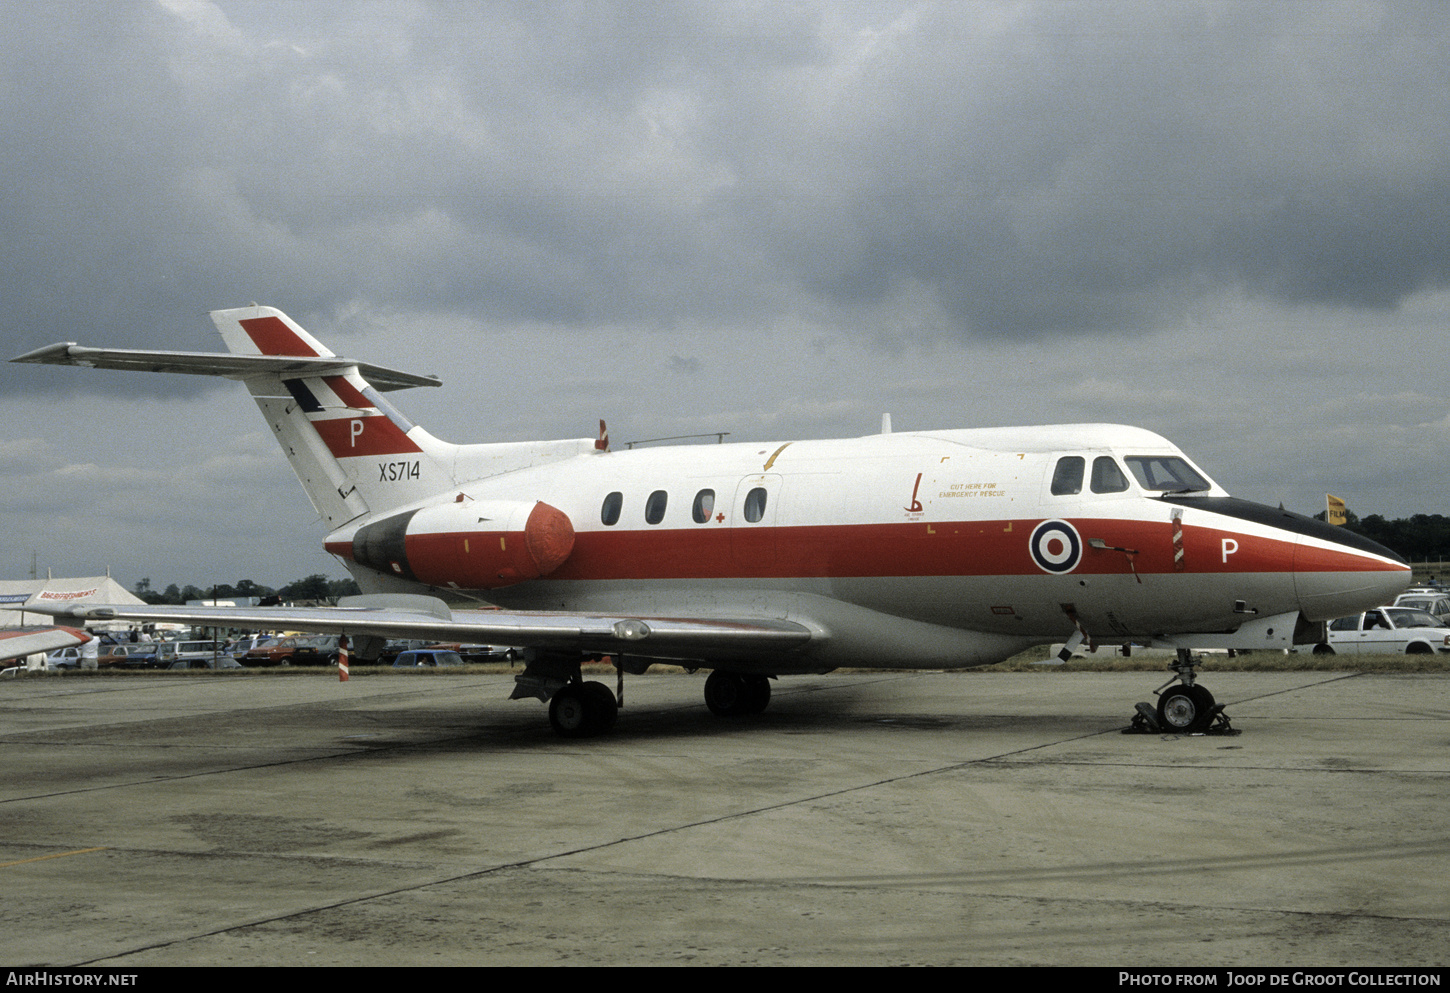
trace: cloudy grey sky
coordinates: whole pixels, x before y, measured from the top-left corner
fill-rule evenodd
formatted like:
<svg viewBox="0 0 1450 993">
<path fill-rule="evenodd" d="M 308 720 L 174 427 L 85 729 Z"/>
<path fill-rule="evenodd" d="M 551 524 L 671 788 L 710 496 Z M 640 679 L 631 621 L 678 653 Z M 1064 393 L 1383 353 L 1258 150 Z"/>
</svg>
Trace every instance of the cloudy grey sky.
<svg viewBox="0 0 1450 993">
<path fill-rule="evenodd" d="M 1331 490 L 1361 514 L 1446 513 L 1450 404 L 1443 363 L 1450 288 L 1450 6 L 1434 2 L 797 2 L 363 3 L 167 0 L 0 2 L 1 287 L 12 355 L 49 342 L 217 350 L 206 310 L 258 301 L 282 308 L 341 353 L 445 378 L 443 388 L 394 395 L 413 418 L 450 441 L 589 436 L 603 416 L 615 441 L 718 429 L 759 441 L 872 434 L 889 410 L 897 430 L 1094 420 L 1137 424 L 1167 434 L 1235 494 L 1313 514 Z M 6 576 L 112 573 L 123 583 L 285 582 L 313 572 L 345 574 L 320 548 L 322 528 L 242 388 L 212 381 L 0 364 L 0 544 Z"/>
</svg>

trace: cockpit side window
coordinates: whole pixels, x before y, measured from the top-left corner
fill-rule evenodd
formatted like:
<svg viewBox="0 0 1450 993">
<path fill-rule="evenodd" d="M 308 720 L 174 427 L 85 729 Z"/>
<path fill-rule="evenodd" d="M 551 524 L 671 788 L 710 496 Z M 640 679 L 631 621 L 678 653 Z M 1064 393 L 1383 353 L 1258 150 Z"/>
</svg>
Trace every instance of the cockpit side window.
<svg viewBox="0 0 1450 993">
<path fill-rule="evenodd" d="M 1124 460 L 1139 484 L 1146 490 L 1176 493 L 1207 491 L 1211 489 L 1211 484 L 1193 469 L 1184 458 L 1169 456 L 1127 456 Z"/>
<path fill-rule="evenodd" d="M 1129 483 L 1115 459 L 1109 456 L 1099 456 L 1094 459 L 1091 477 L 1091 491 L 1096 494 L 1118 493 L 1127 490 Z"/>
<path fill-rule="evenodd" d="M 1082 490 L 1085 468 L 1085 459 L 1080 456 L 1065 456 L 1058 460 L 1051 483 L 1051 494 L 1056 495 L 1068 495 L 1079 494 Z"/>
</svg>

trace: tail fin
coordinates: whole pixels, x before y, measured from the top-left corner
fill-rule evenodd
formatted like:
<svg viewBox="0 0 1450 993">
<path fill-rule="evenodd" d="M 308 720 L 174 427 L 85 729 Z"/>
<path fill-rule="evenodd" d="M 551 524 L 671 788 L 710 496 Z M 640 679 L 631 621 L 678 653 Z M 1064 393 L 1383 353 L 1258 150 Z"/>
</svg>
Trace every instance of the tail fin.
<svg viewBox="0 0 1450 993">
<path fill-rule="evenodd" d="M 438 440 L 410 421 L 381 397 L 381 391 L 441 384 L 436 378 L 418 376 L 337 356 L 276 308 L 254 306 L 212 312 L 211 317 L 232 354 L 95 348 L 64 342 L 37 349 L 10 360 L 16 362 L 226 377 L 245 383 L 271 427 L 316 510 L 333 531 L 367 514 L 379 515 L 407 504 L 444 494 L 455 485 L 544 463 L 607 451 L 607 434 L 595 439 L 455 445 Z"/>
<path fill-rule="evenodd" d="M 388 403 L 362 373 L 366 368 L 343 358 L 334 368 L 295 374 L 259 371 L 243 378 L 318 513 L 333 530 L 362 515 L 387 510 L 437 492 L 454 483 L 453 469 L 458 447 L 434 438 Z M 229 350 L 235 354 L 316 359 L 337 358 L 333 353 L 278 309 L 257 306 L 211 312 L 211 317 Z"/>
</svg>

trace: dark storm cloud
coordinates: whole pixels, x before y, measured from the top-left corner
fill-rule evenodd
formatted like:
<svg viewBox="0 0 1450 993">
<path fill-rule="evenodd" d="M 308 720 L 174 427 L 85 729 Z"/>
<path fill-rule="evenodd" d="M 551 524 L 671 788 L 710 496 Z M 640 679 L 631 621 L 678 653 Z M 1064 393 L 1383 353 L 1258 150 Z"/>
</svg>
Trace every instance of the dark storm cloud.
<svg viewBox="0 0 1450 993">
<path fill-rule="evenodd" d="M 843 90 L 844 113 L 823 116 L 814 140 L 851 149 L 849 176 L 859 182 L 802 226 L 791 266 L 827 294 L 882 295 L 893 282 L 915 279 L 933 288 L 965 333 L 1013 334 L 1104 327 L 1150 320 L 1202 288 L 1235 285 L 1286 300 L 1386 307 L 1419 288 L 1443 285 L 1450 267 L 1444 232 L 1447 174 L 1438 136 L 1447 93 L 1445 68 L 1432 50 L 1445 37 L 1443 16 L 1368 5 L 1045 5 L 1029 8 L 941 6 L 914 23 L 898 57 L 871 60 L 880 73 Z"/>
<path fill-rule="evenodd" d="M 672 327 L 682 322 L 761 327 L 778 314 L 806 311 L 845 329 L 881 335 L 869 322 L 899 299 L 929 302 L 944 317 L 928 333 L 1013 337 L 1152 325 L 1204 293 L 1230 288 L 1276 300 L 1385 309 L 1450 277 L 1443 122 L 1450 118 L 1450 87 L 1443 59 L 1448 17 L 1437 4 L 1067 4 L 221 4 L 175 3 L 5 5 L 0 95 L 11 132 L 0 153 L 0 229 L 10 264 L 0 282 L 19 350 L 62 338 L 159 347 L 212 347 L 203 310 L 255 300 L 274 302 L 322 333 L 364 307 L 468 314 L 481 320 Z M 55 384 L 43 371 L 6 369 L 6 388 Z M 130 389 L 130 377 L 94 377 L 84 388 Z"/>
</svg>

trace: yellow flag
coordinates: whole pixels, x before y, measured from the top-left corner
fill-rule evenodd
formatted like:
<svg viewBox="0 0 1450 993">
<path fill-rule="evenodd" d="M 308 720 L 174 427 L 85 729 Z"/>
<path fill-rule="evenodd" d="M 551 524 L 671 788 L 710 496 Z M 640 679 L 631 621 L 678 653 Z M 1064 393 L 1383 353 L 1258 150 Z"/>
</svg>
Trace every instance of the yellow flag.
<svg viewBox="0 0 1450 993">
<path fill-rule="evenodd" d="M 1327 493 L 1326 497 L 1327 503 L 1326 520 L 1330 525 L 1343 526 L 1346 522 L 1346 506 L 1343 500 Z"/>
</svg>

